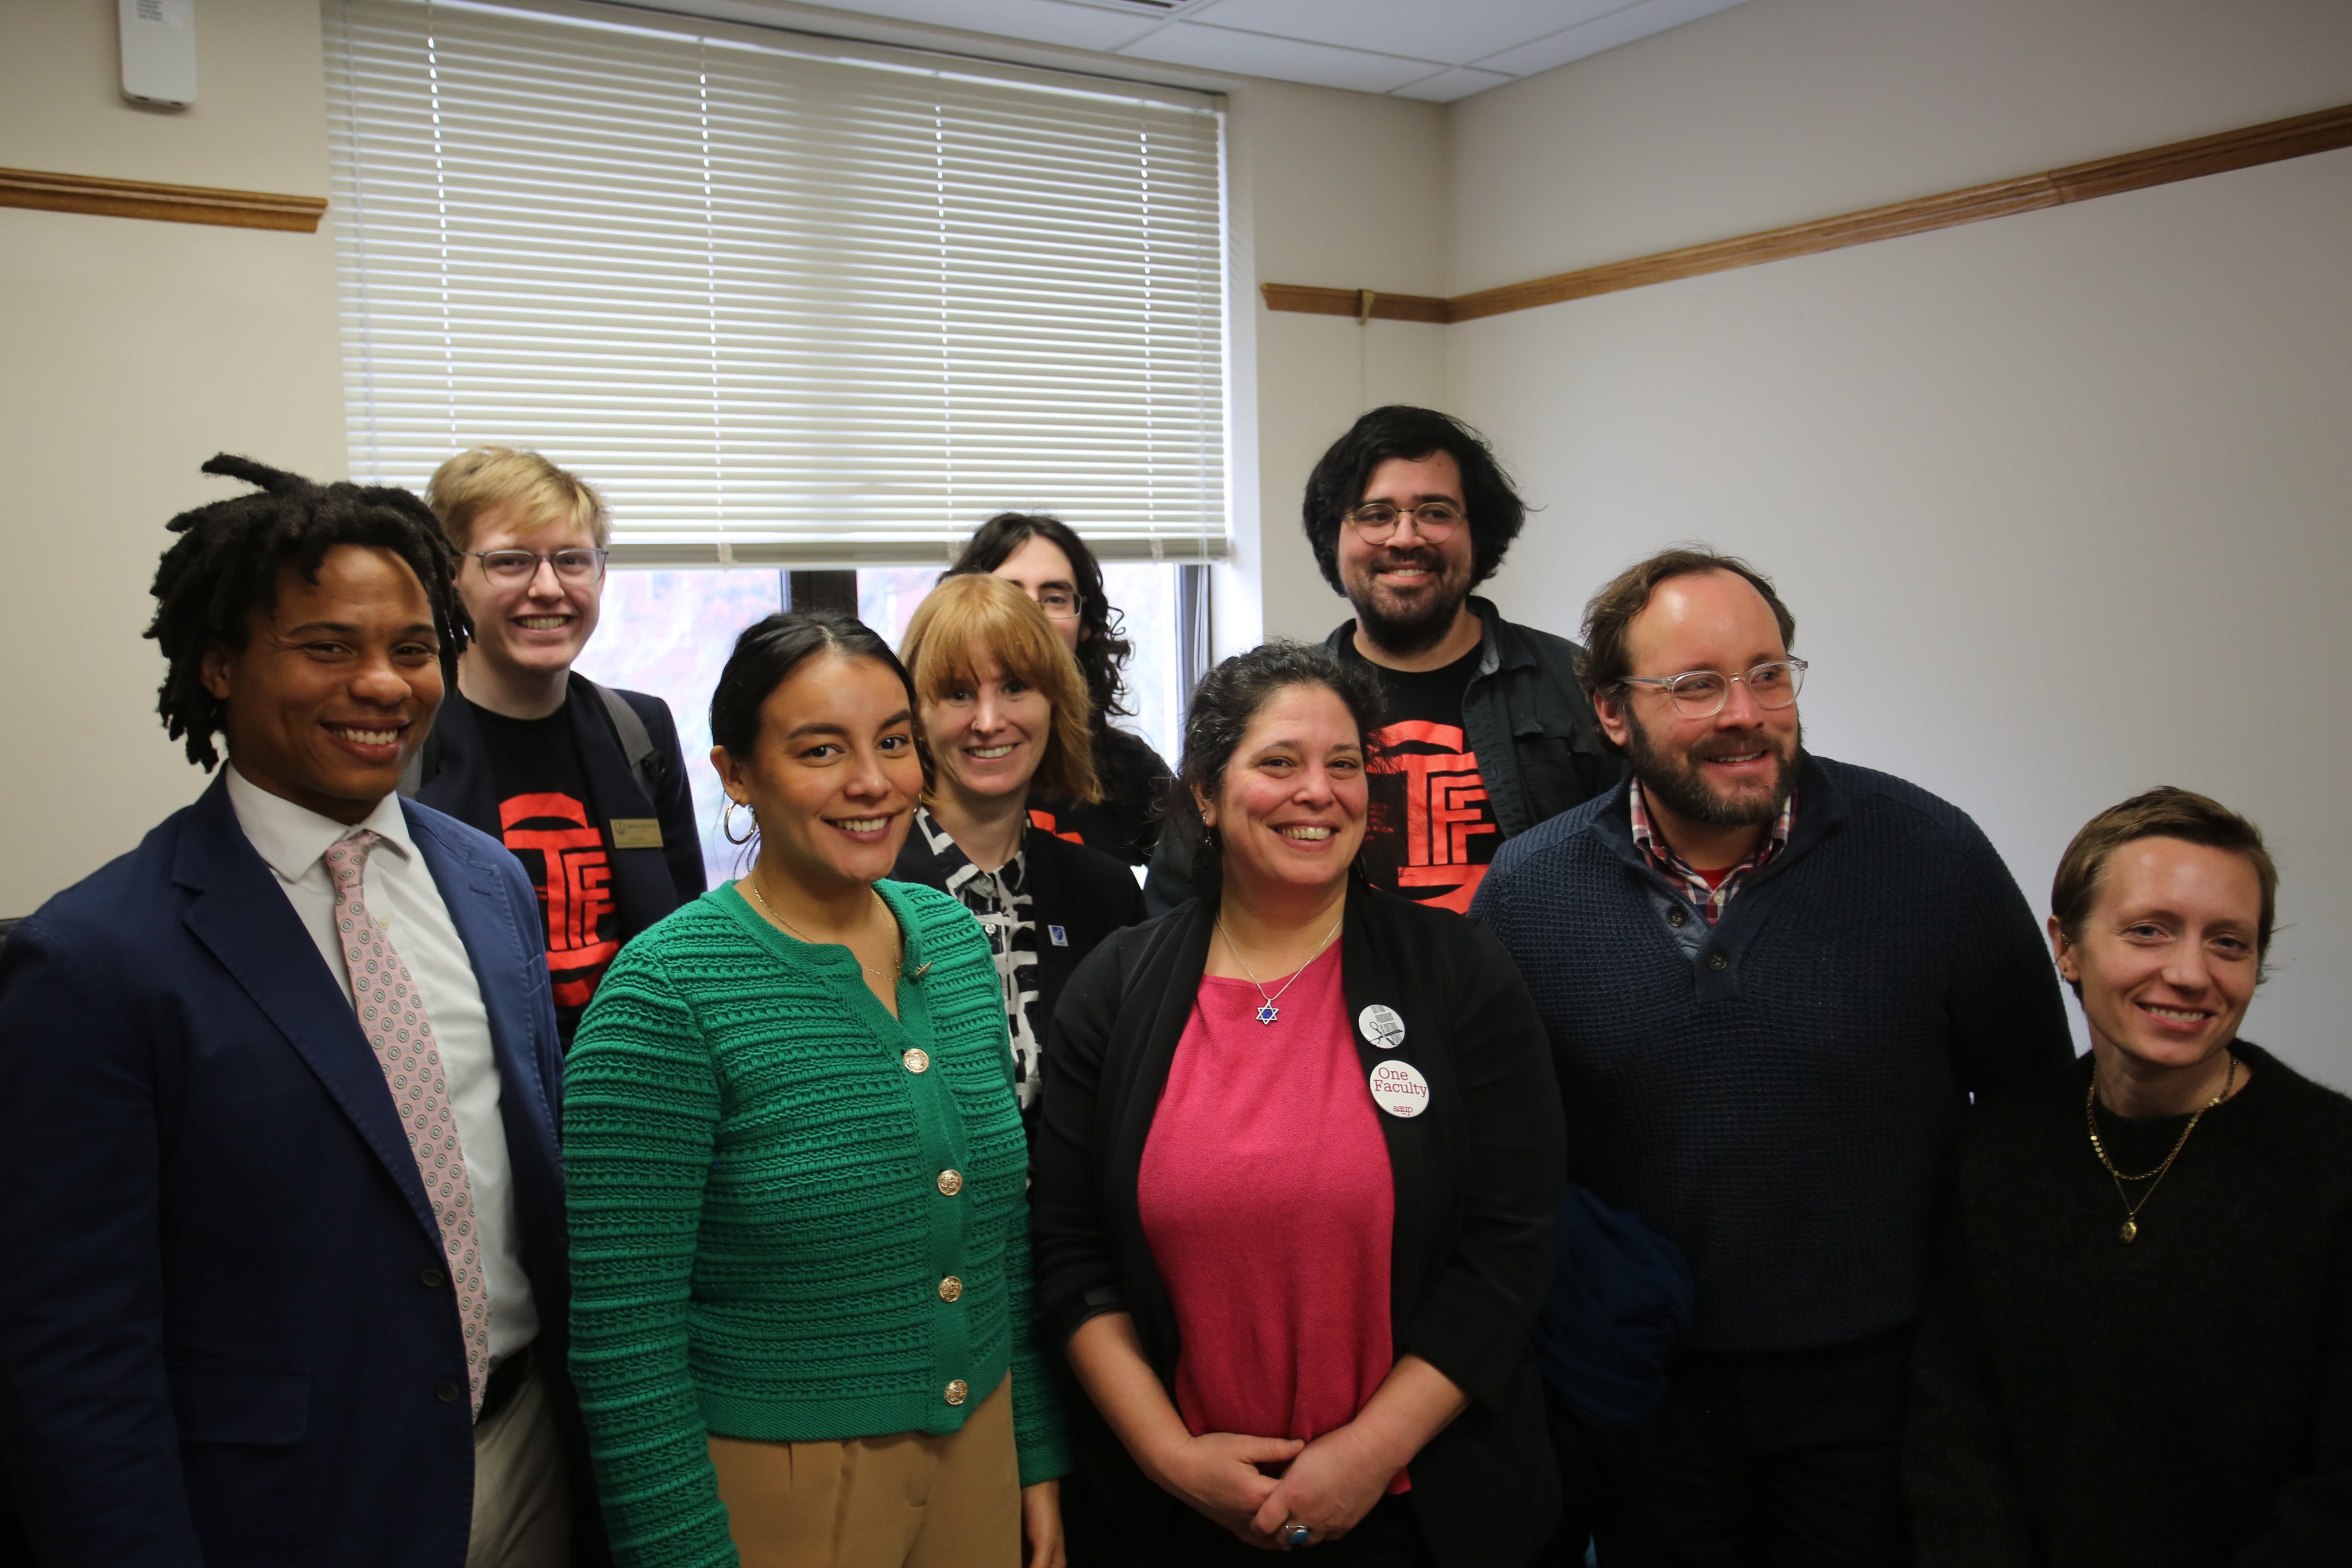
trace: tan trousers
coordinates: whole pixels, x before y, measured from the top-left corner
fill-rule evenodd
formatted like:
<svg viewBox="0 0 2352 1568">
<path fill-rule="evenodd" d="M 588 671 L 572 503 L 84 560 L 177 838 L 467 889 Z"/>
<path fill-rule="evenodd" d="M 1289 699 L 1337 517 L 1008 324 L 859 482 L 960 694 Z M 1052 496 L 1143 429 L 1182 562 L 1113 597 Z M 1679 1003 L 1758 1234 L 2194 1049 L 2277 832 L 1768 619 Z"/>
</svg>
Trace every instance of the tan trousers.
<svg viewBox="0 0 2352 1568">
<path fill-rule="evenodd" d="M 842 1441 L 771 1442 L 711 1436 L 708 1444 L 742 1568 L 1020 1568 L 1023 1529 L 1009 1374 L 953 1436 L 910 1434 Z"/>
<path fill-rule="evenodd" d="M 491 1420 L 477 1426 L 474 1432 L 476 1461 L 473 1514 L 466 1568 L 570 1568 L 571 1500 L 562 1439 L 553 1401 L 545 1390 L 545 1368 L 535 1364 L 511 1402 Z"/>
</svg>

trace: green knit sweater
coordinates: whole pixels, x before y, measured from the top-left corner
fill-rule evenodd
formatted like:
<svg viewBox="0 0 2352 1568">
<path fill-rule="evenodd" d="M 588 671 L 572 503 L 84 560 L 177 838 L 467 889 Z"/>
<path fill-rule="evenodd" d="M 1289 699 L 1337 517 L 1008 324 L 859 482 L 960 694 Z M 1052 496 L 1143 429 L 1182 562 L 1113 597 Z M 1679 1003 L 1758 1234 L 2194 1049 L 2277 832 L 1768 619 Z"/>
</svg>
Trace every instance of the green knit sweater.
<svg viewBox="0 0 2352 1568">
<path fill-rule="evenodd" d="M 905 936 L 897 1019 L 874 998 L 846 947 L 802 944 L 780 933 L 724 884 L 630 943 L 600 984 L 566 1064 L 564 1132 L 573 1281 L 572 1361 L 615 1557 L 624 1568 L 737 1563 L 707 1448 L 708 1436 L 806 1441 L 955 1431 L 1011 1370 L 1021 1483 L 1034 1484 L 1067 1469 L 1058 1409 L 1032 1334 L 1023 1137 L 999 988 L 988 941 L 960 903 L 930 888 L 878 883 Z"/>
</svg>

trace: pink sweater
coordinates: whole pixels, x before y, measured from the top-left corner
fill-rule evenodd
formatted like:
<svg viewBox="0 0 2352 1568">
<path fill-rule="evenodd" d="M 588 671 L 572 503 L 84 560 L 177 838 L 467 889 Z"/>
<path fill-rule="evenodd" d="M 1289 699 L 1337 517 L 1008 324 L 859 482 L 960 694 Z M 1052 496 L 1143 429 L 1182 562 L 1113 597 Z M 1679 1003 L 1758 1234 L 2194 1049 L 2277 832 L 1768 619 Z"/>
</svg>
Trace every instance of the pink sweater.
<svg viewBox="0 0 2352 1568">
<path fill-rule="evenodd" d="M 1385 1140 L 1346 1019 L 1339 946 L 1308 964 L 1281 998 L 1276 1024 L 1255 1022 L 1261 995 L 1250 981 L 1203 977 L 1140 1160 L 1139 1203 L 1144 1230 L 1171 1296 L 1181 1341 L 1174 1400 L 1190 1430 L 1312 1439 L 1350 1421 L 1385 1378 L 1393 1363 L 1390 1275 L 1394 1194 Z M 1406 1490 L 1402 1471 L 1390 1490 Z"/>
</svg>

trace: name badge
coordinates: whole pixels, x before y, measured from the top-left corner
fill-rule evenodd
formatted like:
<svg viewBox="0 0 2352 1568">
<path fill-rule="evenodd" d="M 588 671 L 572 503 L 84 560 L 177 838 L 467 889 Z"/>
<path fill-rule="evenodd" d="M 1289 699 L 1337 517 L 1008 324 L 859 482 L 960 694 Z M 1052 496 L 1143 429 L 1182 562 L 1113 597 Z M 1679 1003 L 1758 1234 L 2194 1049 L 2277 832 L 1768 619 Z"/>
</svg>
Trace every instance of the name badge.
<svg viewBox="0 0 2352 1568">
<path fill-rule="evenodd" d="M 1389 1114 L 1406 1119 L 1418 1116 L 1428 1107 L 1430 1093 L 1428 1082 L 1419 1070 L 1407 1061 L 1387 1060 L 1373 1067 L 1369 1079 L 1370 1090 L 1378 1106 Z"/>
<path fill-rule="evenodd" d="M 1360 1030 L 1366 1040 L 1381 1050 L 1394 1050 L 1403 1042 L 1407 1033 L 1403 1021 L 1394 1009 L 1383 1004 L 1371 1004 L 1361 1010 L 1357 1020 Z"/>
<path fill-rule="evenodd" d="M 609 822 L 614 848 L 617 850 L 646 849 L 661 849 L 665 845 L 660 823 L 657 819 L 611 819 Z"/>
<path fill-rule="evenodd" d="M 1051 945 L 1066 948 L 1068 945 L 1066 927 L 1058 925 L 1048 925 L 1047 930 Z"/>
</svg>

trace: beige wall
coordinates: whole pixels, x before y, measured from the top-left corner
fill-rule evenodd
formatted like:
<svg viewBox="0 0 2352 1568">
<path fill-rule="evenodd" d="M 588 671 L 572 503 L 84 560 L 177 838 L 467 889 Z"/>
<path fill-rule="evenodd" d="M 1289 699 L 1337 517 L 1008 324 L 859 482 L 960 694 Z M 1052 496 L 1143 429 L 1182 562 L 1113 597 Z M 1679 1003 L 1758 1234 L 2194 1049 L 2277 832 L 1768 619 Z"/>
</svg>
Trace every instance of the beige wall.
<svg viewBox="0 0 2352 1568">
<path fill-rule="evenodd" d="M 152 710 L 162 662 L 142 634 L 152 605 L 146 591 L 173 513 L 243 488 L 197 473 L 198 464 L 225 447 L 328 477 L 345 471 L 331 237 L 0 209 L 0 441 L 12 489 L 0 530 L 0 665 L 11 673 L 0 714 L 8 738 L 0 758 L 0 915 L 17 915 L 118 852 L 201 789 L 202 778 L 166 739 Z M 198 9 L 199 102 L 182 113 L 137 109 L 121 99 L 112 0 L 8 0 L 0 6 L 0 166 L 324 196 L 329 181 L 317 0 L 207 0 Z"/>
<path fill-rule="evenodd" d="M 1800 649 L 1818 664 L 1805 703 L 1811 742 L 1824 753 L 1901 773 L 1964 805 L 1989 830 L 2038 910 L 2064 840 L 2094 810 L 2162 781 L 2209 790 L 2265 825 L 2284 865 L 2276 977 L 2257 1001 L 2246 1032 L 2336 1084 L 2350 1086 L 2352 853 L 2338 784 L 2349 767 L 2341 600 L 2352 579 L 2352 151 L 2042 213 L 1448 328 L 1449 398 L 1494 434 L 1543 505 L 1500 584 L 1507 611 L 1567 632 L 1591 591 L 1629 559 L 1675 538 L 1707 538 L 1775 572 L 1801 621 Z M 2332 1 L 2148 5 L 2147 0 L 1754 0 L 1726 14 L 1458 105 L 1451 120 L 1456 289 L 1488 285 L 2352 101 L 2352 8 Z"/>
<path fill-rule="evenodd" d="M 1256 408 L 1238 409 L 1256 442 L 1255 501 L 1258 521 L 1255 555 L 1243 549 L 1234 576 L 1261 604 L 1264 633 L 1318 639 L 1349 614 L 1345 601 L 1326 585 L 1306 545 L 1299 520 L 1300 494 L 1312 464 L 1365 408 L 1389 402 L 1433 402 L 1443 393 L 1445 327 L 1269 312 L 1255 287 L 1262 282 L 1318 283 L 1421 295 L 1443 292 L 1446 110 L 1439 105 L 1266 81 L 1248 81 L 1230 91 L 1229 150 L 1238 214 L 1247 221 L 1234 272 L 1256 358 L 1247 381 Z M 1221 617 L 1219 642 L 1230 652 L 1254 642 L 1230 613 Z"/>
</svg>

